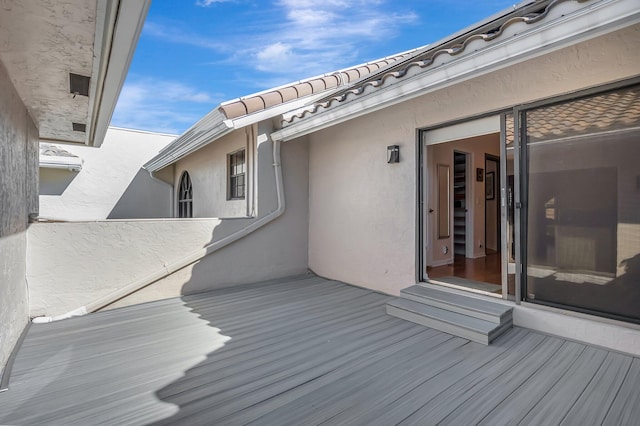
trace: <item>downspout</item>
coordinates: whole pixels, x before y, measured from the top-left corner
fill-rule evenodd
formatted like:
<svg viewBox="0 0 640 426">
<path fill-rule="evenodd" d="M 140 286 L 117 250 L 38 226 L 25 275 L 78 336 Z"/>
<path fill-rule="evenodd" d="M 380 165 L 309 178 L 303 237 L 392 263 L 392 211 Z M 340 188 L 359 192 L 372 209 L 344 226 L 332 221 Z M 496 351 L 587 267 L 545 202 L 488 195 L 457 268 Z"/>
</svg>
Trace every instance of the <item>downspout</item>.
<svg viewBox="0 0 640 426">
<path fill-rule="evenodd" d="M 280 141 L 273 141 L 273 163 L 276 187 L 277 208 L 263 217 L 252 222 L 247 226 L 232 234 L 191 253 L 178 261 L 165 265 L 164 269 L 138 280 L 95 301 L 87 305 L 61 315 L 50 317 L 36 317 L 31 321 L 35 323 L 47 323 L 87 314 L 110 304 L 130 294 L 187 266 L 248 235 L 271 222 L 283 214 L 285 210 L 285 202 L 280 150 Z"/>
<path fill-rule="evenodd" d="M 170 190 L 170 212 L 169 217 L 172 218 L 174 217 L 175 203 L 175 199 L 174 188 L 173 184 L 171 184 L 167 182 L 156 177 L 155 174 L 157 172 L 151 172 L 150 170 L 149 175 L 152 180 L 164 184 L 168 186 Z"/>
</svg>

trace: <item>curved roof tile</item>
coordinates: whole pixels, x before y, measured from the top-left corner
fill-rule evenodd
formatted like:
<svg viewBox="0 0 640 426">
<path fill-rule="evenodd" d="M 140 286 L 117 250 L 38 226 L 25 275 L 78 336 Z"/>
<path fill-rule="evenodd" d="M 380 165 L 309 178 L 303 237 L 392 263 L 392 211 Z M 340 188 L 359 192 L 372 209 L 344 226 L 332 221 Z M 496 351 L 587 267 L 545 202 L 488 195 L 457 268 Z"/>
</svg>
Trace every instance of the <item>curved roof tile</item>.
<svg viewBox="0 0 640 426">
<path fill-rule="evenodd" d="M 587 2 L 592 0 L 555 0 L 548 2 L 540 2 L 540 9 L 533 12 L 528 8 L 523 8 L 518 11 L 522 15 L 512 16 L 491 28 L 480 27 L 476 33 L 466 34 L 459 38 L 431 48 L 410 58 L 410 62 L 399 61 L 400 58 L 394 57 L 394 61 L 399 63 L 378 76 L 371 72 L 371 76 L 337 94 L 333 94 L 328 98 L 318 100 L 313 106 L 282 120 L 283 125 L 288 125 L 307 116 L 315 114 L 321 109 L 328 109 L 364 92 L 367 87 L 376 88 L 383 86 L 388 79 L 398 79 L 402 78 L 415 68 L 419 68 L 417 72 L 434 64 L 438 63 L 441 55 L 452 57 L 462 53 L 474 41 L 480 41 L 489 42 L 503 35 L 509 27 L 516 25 L 528 25 L 538 22 L 546 17 L 557 5 L 570 1 L 581 3 Z"/>
<path fill-rule="evenodd" d="M 235 119 L 279 104 L 338 87 L 346 83 L 351 83 L 390 64 L 414 54 L 418 49 L 409 51 L 350 68 L 301 81 L 268 91 L 245 97 L 222 104 L 219 108 L 228 119 Z"/>
</svg>

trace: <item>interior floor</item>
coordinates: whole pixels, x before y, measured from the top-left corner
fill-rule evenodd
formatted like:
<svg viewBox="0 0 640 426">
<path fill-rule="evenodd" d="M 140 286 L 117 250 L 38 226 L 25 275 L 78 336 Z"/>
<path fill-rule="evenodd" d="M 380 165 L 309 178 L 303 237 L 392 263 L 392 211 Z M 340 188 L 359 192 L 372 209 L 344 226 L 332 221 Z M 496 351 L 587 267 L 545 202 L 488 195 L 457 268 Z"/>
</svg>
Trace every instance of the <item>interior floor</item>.
<svg viewBox="0 0 640 426">
<path fill-rule="evenodd" d="M 502 279 L 501 274 L 501 257 L 500 252 L 488 250 L 486 256 L 474 259 L 461 256 L 455 256 L 453 264 L 435 267 L 427 267 L 427 274 L 430 279 L 438 280 L 438 278 L 455 277 L 490 284 L 501 286 Z M 508 284 L 509 294 L 514 294 L 515 284 L 513 275 L 509 274 L 509 279 Z M 500 294 L 502 290 L 498 290 L 493 293 Z M 462 282 L 460 285 L 465 286 Z"/>
<path fill-rule="evenodd" d="M 501 260 L 500 253 L 492 253 L 482 257 L 473 259 L 462 256 L 456 256 L 454 260 L 453 264 L 427 268 L 428 277 L 436 279 L 440 277 L 453 276 L 492 284 L 501 285 Z"/>
</svg>

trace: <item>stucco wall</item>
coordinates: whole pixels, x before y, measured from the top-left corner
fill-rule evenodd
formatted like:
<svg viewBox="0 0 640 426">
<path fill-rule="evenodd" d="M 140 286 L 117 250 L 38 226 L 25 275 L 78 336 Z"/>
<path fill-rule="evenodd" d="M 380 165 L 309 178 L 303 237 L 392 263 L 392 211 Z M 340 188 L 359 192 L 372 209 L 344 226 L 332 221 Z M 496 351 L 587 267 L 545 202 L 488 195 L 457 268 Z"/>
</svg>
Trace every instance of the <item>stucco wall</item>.
<svg viewBox="0 0 640 426">
<path fill-rule="evenodd" d="M 637 47 L 640 43 L 640 25 L 628 28 L 539 57 L 509 67 L 322 130 L 310 135 L 310 192 L 309 259 L 310 268 L 320 275 L 395 294 L 415 281 L 416 249 L 416 175 L 415 152 L 416 129 L 464 118 L 636 75 L 640 70 L 640 58 Z M 387 166 L 385 159 L 386 145 L 399 144 L 401 148 L 401 163 Z"/>
<path fill-rule="evenodd" d="M 305 142 L 294 144 L 283 144 L 281 150 L 286 206 L 284 214 L 271 223 L 244 238 L 197 262 L 110 306 L 110 308 L 215 289 L 237 284 L 242 284 L 303 273 L 307 271 L 308 221 L 308 146 Z M 264 149 L 259 149 L 260 164 L 258 174 L 264 177 L 259 184 L 261 215 L 274 209 L 275 194 L 271 178 L 273 171 L 269 149 L 270 143 Z"/>
<path fill-rule="evenodd" d="M 37 213 L 37 129 L 9 78 L 4 65 L 0 62 L 0 225 L 0 375 L 3 370 L 6 362 L 28 320 L 28 298 L 25 278 L 26 240 L 26 232 L 29 213 Z"/>
<path fill-rule="evenodd" d="M 156 272 L 213 242 L 221 239 L 248 225 L 252 219 L 219 219 L 118 221 L 74 223 L 35 224 L 29 230 L 29 255 L 27 272 L 30 284 L 31 315 L 59 315 L 86 305 L 130 283 Z M 257 231 L 111 306 L 119 306 L 209 290 L 214 288 L 303 273 L 307 270 L 307 213 L 308 209 L 307 162 L 308 153 L 306 143 L 282 147 L 282 155 L 285 195 L 287 205 L 284 214 Z M 257 172 L 264 178 L 260 180 L 261 208 L 257 216 L 262 217 L 276 209 L 273 163 L 271 143 L 265 141 L 258 149 L 261 159 Z"/>
<path fill-rule="evenodd" d="M 63 149 L 83 159 L 83 166 L 80 172 L 43 168 L 40 172 L 40 217 L 59 220 L 75 221 L 129 218 L 171 218 L 171 199 L 172 191 L 169 185 L 154 180 L 140 167 L 176 137 L 176 136 L 110 127 L 107 131 L 104 141 L 100 148 L 89 147 L 82 145 L 58 145 Z"/>
<path fill-rule="evenodd" d="M 188 172 L 192 182 L 193 200 L 193 217 L 245 217 L 251 214 L 247 209 L 250 194 L 243 200 L 227 200 L 227 191 L 228 155 L 243 148 L 247 149 L 246 154 L 247 183 L 251 180 L 250 163 L 250 145 L 248 141 L 250 134 L 250 128 L 237 130 L 210 144 L 179 161 L 175 165 L 175 188 L 179 188 L 179 181 L 184 171 Z"/>
</svg>

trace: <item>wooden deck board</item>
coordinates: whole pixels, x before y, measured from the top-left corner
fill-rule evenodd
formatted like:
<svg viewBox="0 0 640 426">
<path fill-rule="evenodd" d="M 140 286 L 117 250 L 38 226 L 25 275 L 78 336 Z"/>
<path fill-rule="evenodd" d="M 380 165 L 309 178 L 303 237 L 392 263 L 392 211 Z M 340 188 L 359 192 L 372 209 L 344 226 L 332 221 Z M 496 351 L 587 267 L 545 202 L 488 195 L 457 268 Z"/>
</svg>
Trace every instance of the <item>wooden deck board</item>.
<svg viewBox="0 0 640 426">
<path fill-rule="evenodd" d="M 16 358 L 8 392 L 0 393 L 0 424 L 265 424 L 432 424 L 439 421 L 451 424 L 561 424 L 634 424 L 640 416 L 640 359 L 517 328 L 512 329 L 488 347 L 385 315 L 385 306 L 391 297 L 313 276 L 305 275 L 106 311 L 55 323 L 32 326 Z"/>
</svg>

